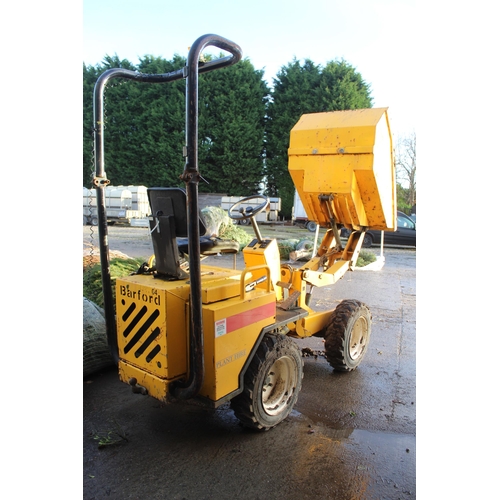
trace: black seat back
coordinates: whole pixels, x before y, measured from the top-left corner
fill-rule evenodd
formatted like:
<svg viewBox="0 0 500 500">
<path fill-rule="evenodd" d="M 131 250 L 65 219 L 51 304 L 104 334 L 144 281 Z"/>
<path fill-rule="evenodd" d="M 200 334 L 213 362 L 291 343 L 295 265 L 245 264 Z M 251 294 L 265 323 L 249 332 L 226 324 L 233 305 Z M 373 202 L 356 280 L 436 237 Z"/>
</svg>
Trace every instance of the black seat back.
<svg viewBox="0 0 500 500">
<path fill-rule="evenodd" d="M 161 188 L 148 188 L 148 197 L 152 213 L 149 222 L 155 256 L 157 273 L 168 279 L 183 279 L 188 276 L 180 267 L 179 252 L 176 237 L 188 237 L 188 227 L 185 189 L 177 188 Z M 202 219 L 198 216 L 200 235 L 205 234 L 206 229 Z"/>
</svg>

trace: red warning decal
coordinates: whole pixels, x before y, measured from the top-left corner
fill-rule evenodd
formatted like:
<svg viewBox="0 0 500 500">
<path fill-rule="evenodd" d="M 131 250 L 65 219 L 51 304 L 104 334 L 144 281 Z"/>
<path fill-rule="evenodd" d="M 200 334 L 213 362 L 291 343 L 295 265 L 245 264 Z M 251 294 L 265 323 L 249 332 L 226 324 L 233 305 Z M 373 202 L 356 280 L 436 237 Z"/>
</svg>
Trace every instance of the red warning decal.
<svg viewBox="0 0 500 500">
<path fill-rule="evenodd" d="M 215 336 L 218 337 L 239 329 L 240 329 L 257 322 L 270 317 L 275 316 L 276 310 L 276 305 L 274 301 L 269 303 L 226 318 L 215 323 Z"/>
</svg>

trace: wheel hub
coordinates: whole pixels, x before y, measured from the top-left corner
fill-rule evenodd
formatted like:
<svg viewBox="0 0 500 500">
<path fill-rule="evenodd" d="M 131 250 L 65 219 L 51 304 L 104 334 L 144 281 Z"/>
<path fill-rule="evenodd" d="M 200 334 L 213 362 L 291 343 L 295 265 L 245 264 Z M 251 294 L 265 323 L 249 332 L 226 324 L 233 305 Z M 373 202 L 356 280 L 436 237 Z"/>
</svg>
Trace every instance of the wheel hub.
<svg viewBox="0 0 500 500">
<path fill-rule="evenodd" d="M 362 355 L 366 347 L 367 341 L 368 324 L 365 318 L 361 316 L 356 321 L 352 329 L 350 340 L 349 349 L 349 354 L 351 359 L 355 360 Z"/>
<path fill-rule="evenodd" d="M 262 389 L 262 402 L 264 410 L 270 415 L 277 415 L 283 410 L 296 387 L 298 379 L 298 375 L 295 363 L 289 356 L 284 356 L 274 362 L 268 373 Z"/>
</svg>

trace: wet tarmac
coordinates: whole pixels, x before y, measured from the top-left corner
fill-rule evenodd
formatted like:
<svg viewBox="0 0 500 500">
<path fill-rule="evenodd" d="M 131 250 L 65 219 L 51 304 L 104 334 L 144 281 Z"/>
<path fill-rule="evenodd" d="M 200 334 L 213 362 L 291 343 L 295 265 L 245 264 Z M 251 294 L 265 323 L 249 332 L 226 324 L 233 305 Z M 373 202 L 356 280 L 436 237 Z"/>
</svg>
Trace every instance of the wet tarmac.
<svg viewBox="0 0 500 500">
<path fill-rule="evenodd" d="M 285 499 L 416 499 L 416 249 L 385 248 L 385 266 L 379 271 L 353 271 L 333 286 L 315 290 L 311 306 L 316 309 L 331 309 L 343 299 L 354 298 L 369 304 L 373 317 L 372 336 L 367 355 L 358 369 L 350 373 L 335 373 L 323 355 L 323 339 L 310 338 L 296 342 L 311 355 L 305 356 L 303 387 L 294 410 L 286 420 L 268 432 L 255 432 L 242 428 L 227 404 L 215 410 L 208 409 L 193 401 L 164 405 L 151 398 L 133 394 L 129 387 L 119 381 L 114 368 L 83 380 L 83 495 L 84 499 Z M 233 267 L 232 256 L 210 258 L 210 264 Z"/>
</svg>

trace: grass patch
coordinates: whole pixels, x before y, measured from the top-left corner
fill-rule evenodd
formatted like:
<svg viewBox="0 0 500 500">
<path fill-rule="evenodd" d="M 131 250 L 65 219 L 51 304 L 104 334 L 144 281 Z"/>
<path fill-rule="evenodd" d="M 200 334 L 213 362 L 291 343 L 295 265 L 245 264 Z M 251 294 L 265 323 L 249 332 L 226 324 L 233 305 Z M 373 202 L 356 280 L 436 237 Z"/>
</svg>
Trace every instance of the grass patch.
<svg viewBox="0 0 500 500">
<path fill-rule="evenodd" d="M 356 265 L 356 267 L 364 267 L 376 261 L 376 255 L 371 252 L 365 250 L 361 250 Z"/>
<path fill-rule="evenodd" d="M 101 264 L 97 263 L 86 267 L 83 273 L 83 296 L 100 307 L 104 307 L 103 293 L 102 288 L 102 279 Z M 114 258 L 110 260 L 110 273 L 113 297 L 115 300 L 115 282 L 116 278 L 130 275 L 138 270 L 144 260 L 131 258 L 127 259 L 119 258 Z"/>
</svg>

